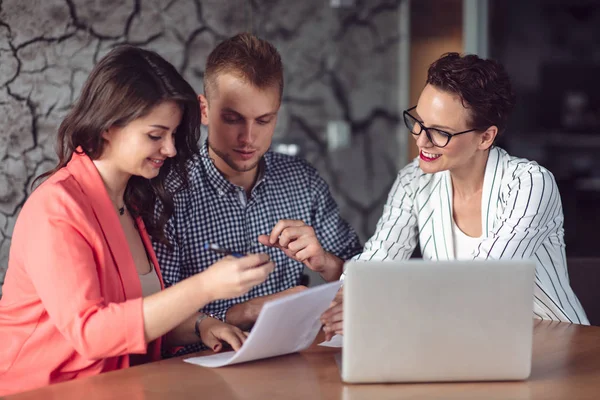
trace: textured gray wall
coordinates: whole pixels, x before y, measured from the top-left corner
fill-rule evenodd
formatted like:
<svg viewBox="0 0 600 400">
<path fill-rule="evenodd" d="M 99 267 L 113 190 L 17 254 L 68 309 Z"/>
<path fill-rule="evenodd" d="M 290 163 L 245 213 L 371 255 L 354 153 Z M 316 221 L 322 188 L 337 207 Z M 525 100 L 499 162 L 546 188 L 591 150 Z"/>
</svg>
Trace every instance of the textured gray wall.
<svg viewBox="0 0 600 400">
<path fill-rule="evenodd" d="M 208 52 L 222 39 L 241 31 L 251 31 L 275 44 L 284 59 L 286 86 L 275 141 L 300 144 L 303 156 L 319 169 L 329 184 L 345 216 L 365 240 L 373 231 L 389 189 L 397 172 L 398 146 L 396 137 L 400 116 L 398 109 L 398 65 L 399 49 L 398 8 L 401 0 L 355 0 L 352 7 L 332 9 L 328 0 L 0 0 L 0 285 L 7 267 L 11 235 L 17 215 L 27 196 L 32 178 L 52 167 L 55 161 L 54 145 L 57 128 L 77 96 L 84 81 L 95 62 L 116 44 L 129 43 L 157 51 L 175 65 L 197 91 L 202 92 L 203 65 Z M 328 152 L 326 138 L 327 124 L 330 120 L 343 120 L 351 127 L 351 146 Z"/>
</svg>

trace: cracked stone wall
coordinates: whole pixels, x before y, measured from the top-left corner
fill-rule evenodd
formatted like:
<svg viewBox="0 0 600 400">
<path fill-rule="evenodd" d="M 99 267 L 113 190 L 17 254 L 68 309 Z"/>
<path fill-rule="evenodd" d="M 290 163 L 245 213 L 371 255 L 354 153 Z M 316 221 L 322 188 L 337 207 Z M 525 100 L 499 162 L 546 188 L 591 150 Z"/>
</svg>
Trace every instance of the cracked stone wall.
<svg viewBox="0 0 600 400">
<path fill-rule="evenodd" d="M 350 7 L 332 8 L 327 0 L 0 0 L 0 285 L 7 267 L 11 234 L 20 209 L 29 194 L 32 179 L 53 166 L 56 159 L 54 149 L 56 131 L 94 64 L 115 45 L 128 43 L 154 50 L 174 64 L 198 92 L 202 91 L 203 65 L 209 51 L 222 39 L 241 31 L 251 31 L 275 44 L 284 60 L 286 88 L 274 142 L 298 144 L 301 150 L 300 154 L 316 166 L 328 182 L 343 214 L 365 240 L 372 232 L 397 171 L 398 147 L 396 136 L 400 119 L 398 108 L 399 0 L 357 0 L 340 2 Z M 335 150 L 328 150 L 327 129 L 328 121 L 341 121 L 350 128 L 351 145 Z"/>
</svg>

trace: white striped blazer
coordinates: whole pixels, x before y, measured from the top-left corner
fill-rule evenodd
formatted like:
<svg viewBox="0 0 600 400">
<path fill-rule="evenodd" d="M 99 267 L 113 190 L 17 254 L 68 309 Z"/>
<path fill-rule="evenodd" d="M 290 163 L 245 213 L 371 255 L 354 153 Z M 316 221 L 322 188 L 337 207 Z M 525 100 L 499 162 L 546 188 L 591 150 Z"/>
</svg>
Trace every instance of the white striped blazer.
<svg viewBox="0 0 600 400">
<path fill-rule="evenodd" d="M 570 286 L 566 262 L 561 198 L 553 176 L 548 170 L 534 162 L 510 156 L 502 149 L 493 146 L 489 152 L 482 193 L 482 239 L 473 255 L 473 259 L 533 259 L 537 264 L 535 281 L 533 313 L 539 318 L 585 324 L 589 323 L 582 306 Z M 428 175 L 419 168 L 419 160 L 415 160 L 400 171 L 389 195 L 375 233 L 366 244 L 362 253 L 356 256 L 356 260 L 400 260 L 410 258 L 418 241 L 424 258 L 432 260 L 455 260 L 452 230 L 452 186 L 449 170 Z"/>
</svg>

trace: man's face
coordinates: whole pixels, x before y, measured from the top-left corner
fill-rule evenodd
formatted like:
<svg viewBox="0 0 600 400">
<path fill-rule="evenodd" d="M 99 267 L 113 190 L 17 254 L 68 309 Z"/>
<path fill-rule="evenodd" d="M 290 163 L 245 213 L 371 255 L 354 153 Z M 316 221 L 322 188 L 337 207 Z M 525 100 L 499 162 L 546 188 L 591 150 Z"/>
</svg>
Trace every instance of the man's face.
<svg viewBox="0 0 600 400">
<path fill-rule="evenodd" d="M 264 154 L 270 147 L 277 120 L 277 115 L 280 105 L 280 96 L 279 89 L 276 85 L 261 89 L 232 74 L 223 74 L 216 77 L 216 83 L 208 95 L 208 99 L 204 96 L 200 95 L 202 123 L 208 127 L 208 136 L 209 150 L 217 168 L 227 176 L 231 176 L 246 172 L 255 172 L 259 162 Z"/>
</svg>

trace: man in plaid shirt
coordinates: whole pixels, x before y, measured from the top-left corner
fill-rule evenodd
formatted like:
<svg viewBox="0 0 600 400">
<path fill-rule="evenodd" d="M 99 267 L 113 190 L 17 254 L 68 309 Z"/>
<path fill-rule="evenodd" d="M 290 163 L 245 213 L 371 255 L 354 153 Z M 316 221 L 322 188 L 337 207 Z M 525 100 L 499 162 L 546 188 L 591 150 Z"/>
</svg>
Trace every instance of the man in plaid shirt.
<svg viewBox="0 0 600 400">
<path fill-rule="evenodd" d="M 283 92 L 283 67 L 277 50 L 269 43 L 249 34 L 240 34 L 222 42 L 209 54 L 204 77 L 205 95 L 199 95 L 203 124 L 208 127 L 208 138 L 201 151 L 188 162 L 188 186 L 174 177 L 169 182 L 167 189 L 176 192 L 174 211 L 165 229 L 173 248 L 154 243 L 165 284 L 169 286 L 206 269 L 223 256 L 204 249 L 204 243 L 213 243 L 238 253 L 268 252 L 276 267 L 267 280 L 242 297 L 213 302 L 200 311 L 194 325 L 200 343 L 187 346 L 176 354 L 182 354 L 203 349 L 202 343 L 216 351 L 223 349 L 221 343 L 238 339 L 227 337 L 214 337 L 214 324 L 232 324 L 243 330 L 249 329 L 255 321 L 265 301 L 303 289 L 299 284 L 305 266 L 320 273 L 327 282 L 339 279 L 345 261 L 362 250 L 356 233 L 342 218 L 325 182 L 314 168 L 301 159 L 269 152 Z"/>
</svg>

